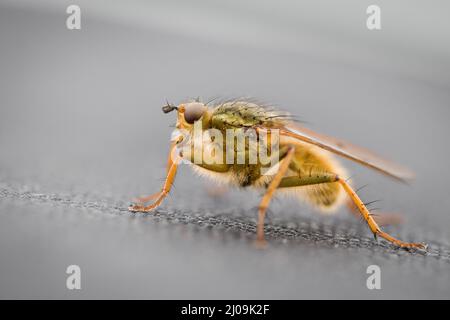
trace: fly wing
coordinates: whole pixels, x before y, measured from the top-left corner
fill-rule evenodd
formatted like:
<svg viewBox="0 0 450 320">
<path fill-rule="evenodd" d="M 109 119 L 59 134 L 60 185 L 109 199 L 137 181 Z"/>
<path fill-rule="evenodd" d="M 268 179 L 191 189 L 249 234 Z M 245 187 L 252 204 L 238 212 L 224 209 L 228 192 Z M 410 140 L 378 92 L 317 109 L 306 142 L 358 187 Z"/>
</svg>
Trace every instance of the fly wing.
<svg viewBox="0 0 450 320">
<path fill-rule="evenodd" d="M 287 136 L 319 147 L 323 149 L 353 161 L 367 167 L 375 170 L 392 178 L 405 182 L 414 178 L 414 173 L 408 169 L 380 157 L 368 150 L 351 144 L 345 141 L 317 133 L 309 129 L 292 124 L 288 124 L 280 128 L 280 135 Z"/>
</svg>

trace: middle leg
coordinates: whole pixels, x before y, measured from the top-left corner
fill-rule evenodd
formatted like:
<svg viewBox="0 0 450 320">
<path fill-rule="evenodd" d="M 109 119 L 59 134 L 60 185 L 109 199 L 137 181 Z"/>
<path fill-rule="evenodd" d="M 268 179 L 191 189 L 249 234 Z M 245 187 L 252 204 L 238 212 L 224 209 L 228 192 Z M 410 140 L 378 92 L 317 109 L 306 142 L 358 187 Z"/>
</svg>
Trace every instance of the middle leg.
<svg viewBox="0 0 450 320">
<path fill-rule="evenodd" d="M 278 187 L 288 169 L 294 155 L 295 149 L 292 145 L 288 150 L 284 158 L 280 161 L 280 165 L 277 172 L 267 188 L 267 189 L 260 203 L 258 210 L 257 235 L 257 245 L 261 247 L 265 245 L 264 234 L 264 222 L 267 209 L 275 191 Z"/>
</svg>

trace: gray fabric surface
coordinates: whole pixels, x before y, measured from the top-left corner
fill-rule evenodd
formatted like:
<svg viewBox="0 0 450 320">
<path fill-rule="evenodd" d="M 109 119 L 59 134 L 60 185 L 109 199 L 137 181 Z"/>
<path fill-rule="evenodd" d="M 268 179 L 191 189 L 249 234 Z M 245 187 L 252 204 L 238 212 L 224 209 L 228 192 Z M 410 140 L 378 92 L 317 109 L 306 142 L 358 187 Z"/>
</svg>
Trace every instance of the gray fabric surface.
<svg viewBox="0 0 450 320">
<path fill-rule="evenodd" d="M 405 61 L 423 61 L 422 66 L 412 63 L 409 68 L 395 68 L 395 46 L 386 45 L 375 55 L 359 56 L 362 51 L 347 51 L 344 61 L 330 51 L 318 56 L 322 43 L 297 51 L 217 41 L 165 29 L 158 25 L 152 27 L 105 19 L 83 2 L 83 30 L 74 32 L 65 29 L 65 2 L 51 7 L 31 7 L 0 3 L 0 109 L 0 298 L 287 298 L 450 298 L 450 222 L 448 188 L 448 128 L 450 93 L 446 73 L 436 71 L 436 78 L 428 74 L 434 63 L 441 69 L 449 69 L 449 61 L 434 46 L 405 54 Z M 205 97 L 247 95 L 278 104 L 309 122 L 311 128 L 349 140 L 372 149 L 412 168 L 418 176 L 412 185 L 398 184 L 347 161 L 342 162 L 350 170 L 354 186 L 369 184 L 360 194 L 365 201 L 381 199 L 381 210 L 405 213 L 406 225 L 385 229 L 402 240 L 425 242 L 430 245 L 427 252 L 401 250 L 382 241 L 376 242 L 365 225 L 348 214 L 344 208 L 332 216 L 323 216 L 292 199 L 277 198 L 271 206 L 267 227 L 268 249 L 261 251 L 254 248 L 256 209 L 261 195 L 251 191 L 233 190 L 221 197 L 209 197 L 207 190 L 215 187 L 182 167 L 170 197 L 155 213 L 131 214 L 126 209 L 132 197 L 155 192 L 160 188 L 174 115 L 163 115 L 160 108 L 166 98 L 175 103 L 199 95 Z M 82 272 L 82 290 L 67 291 L 65 269 L 70 264 L 80 265 Z M 368 290 L 366 268 L 373 264 L 379 265 L 382 273 L 382 290 Z M 349 47 L 324 42 L 323 46 L 338 51 Z M 386 68 L 372 67 L 372 60 Z M 365 39 L 353 45 L 365 47 Z"/>
</svg>

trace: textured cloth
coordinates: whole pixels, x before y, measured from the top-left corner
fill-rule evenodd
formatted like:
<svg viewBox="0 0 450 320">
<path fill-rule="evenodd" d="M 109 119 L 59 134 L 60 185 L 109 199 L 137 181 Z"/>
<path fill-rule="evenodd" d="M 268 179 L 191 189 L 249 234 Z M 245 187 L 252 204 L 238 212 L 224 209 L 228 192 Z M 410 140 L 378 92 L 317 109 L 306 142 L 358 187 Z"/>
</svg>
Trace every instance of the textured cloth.
<svg viewBox="0 0 450 320">
<path fill-rule="evenodd" d="M 234 45 L 228 46 L 157 29 L 139 29 L 98 19 L 86 12 L 82 30 L 72 32 L 64 28 L 64 14 L 0 5 L 0 37 L 2 49 L 0 81 L 0 298 L 274 298 L 450 298 L 450 207 L 447 184 L 450 179 L 448 164 L 449 109 L 450 95 L 448 87 L 376 70 L 343 64 L 312 55 Z M 221 196 L 211 196 L 216 187 L 192 174 L 186 166 L 181 166 L 173 192 L 157 211 L 147 214 L 133 214 L 126 211 L 132 197 L 157 192 L 161 186 L 174 114 L 164 114 L 160 111 L 166 97 L 173 103 L 199 95 L 213 96 L 217 94 L 250 94 L 263 100 L 276 101 L 286 110 L 309 122 L 312 129 L 340 137 L 376 151 L 412 168 L 418 175 L 412 185 L 402 185 L 346 161 L 342 161 L 352 175 L 351 183 L 356 187 L 370 184 L 359 193 L 365 202 L 382 198 L 379 211 L 399 212 L 405 215 L 406 225 L 384 229 L 403 240 L 429 243 L 428 253 L 399 249 L 381 240 L 377 243 L 364 223 L 349 215 L 344 208 L 331 216 L 322 216 L 292 199 L 276 198 L 270 206 L 266 229 L 268 248 L 261 251 L 254 248 L 256 211 L 260 195 L 251 191 L 234 190 Z M 82 290 L 66 290 L 66 267 L 72 264 L 80 265 L 82 275 Z M 367 267 L 374 264 L 381 267 L 381 290 L 367 290 Z"/>
</svg>

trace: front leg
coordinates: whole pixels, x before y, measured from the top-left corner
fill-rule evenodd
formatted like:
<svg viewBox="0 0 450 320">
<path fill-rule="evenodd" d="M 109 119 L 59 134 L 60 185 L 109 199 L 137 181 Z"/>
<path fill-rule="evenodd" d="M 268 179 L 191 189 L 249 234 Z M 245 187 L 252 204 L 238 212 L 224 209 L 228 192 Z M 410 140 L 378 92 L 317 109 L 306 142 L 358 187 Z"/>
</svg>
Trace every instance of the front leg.
<svg viewBox="0 0 450 320">
<path fill-rule="evenodd" d="M 159 206 L 170 191 L 176 176 L 178 165 L 180 158 L 176 153 L 176 142 L 172 143 L 167 166 L 167 175 L 163 186 L 160 192 L 151 195 L 147 197 L 138 198 L 137 201 L 140 204 L 133 205 L 128 208 L 130 212 L 147 212 L 151 211 Z M 155 201 L 150 205 L 144 207 L 143 203 L 155 199 Z"/>
<path fill-rule="evenodd" d="M 174 162 L 173 160 L 177 157 L 176 153 L 177 151 L 176 147 L 178 142 L 176 141 L 172 141 L 166 167 L 166 175 L 168 175 L 169 171 L 172 166 Z M 133 202 L 142 205 L 152 200 L 156 199 L 160 196 L 161 192 L 157 192 L 157 193 L 142 197 L 137 197 L 133 199 Z"/>
<path fill-rule="evenodd" d="M 176 174 L 178 165 L 175 161 L 170 168 L 164 183 L 163 187 L 159 193 L 159 194 L 153 196 L 157 199 L 152 203 L 153 204 L 147 206 L 139 205 L 133 205 L 128 208 L 130 212 L 147 212 L 151 211 L 159 206 L 170 191 L 171 188 L 175 179 Z"/>
</svg>

